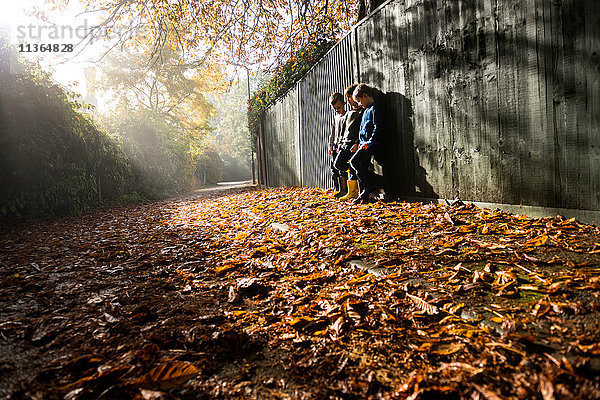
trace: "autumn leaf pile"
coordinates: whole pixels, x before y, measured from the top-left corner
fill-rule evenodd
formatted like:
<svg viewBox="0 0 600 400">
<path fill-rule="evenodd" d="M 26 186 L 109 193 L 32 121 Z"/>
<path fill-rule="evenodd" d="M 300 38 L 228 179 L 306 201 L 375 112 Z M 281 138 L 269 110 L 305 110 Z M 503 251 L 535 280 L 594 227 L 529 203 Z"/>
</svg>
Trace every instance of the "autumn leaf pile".
<svg viewBox="0 0 600 400">
<path fill-rule="evenodd" d="M 0 398 L 135 398 L 139 399 L 204 398 L 309 399 L 421 399 L 444 398 L 498 399 L 592 399 L 600 397 L 600 228 L 561 218 L 532 219 L 458 203 L 451 205 L 384 203 L 355 206 L 334 200 L 328 192 L 317 189 L 237 190 L 226 195 L 198 196 L 145 204 L 53 221 L 41 221 L 2 228 L 0 258 L 3 280 L 0 303 Z"/>
</svg>

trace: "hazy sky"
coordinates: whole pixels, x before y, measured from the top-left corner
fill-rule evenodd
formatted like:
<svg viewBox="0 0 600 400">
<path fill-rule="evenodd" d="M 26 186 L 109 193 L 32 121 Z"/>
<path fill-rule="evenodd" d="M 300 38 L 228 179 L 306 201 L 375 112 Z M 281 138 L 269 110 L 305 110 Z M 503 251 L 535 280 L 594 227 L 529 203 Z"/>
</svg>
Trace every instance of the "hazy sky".
<svg viewBox="0 0 600 400">
<path fill-rule="evenodd" d="M 37 60 L 44 70 L 52 70 L 54 79 L 85 97 L 86 89 L 84 68 L 96 66 L 95 62 L 104 54 L 109 47 L 109 42 L 102 39 L 84 47 L 80 43 L 91 27 L 98 23 L 99 14 L 82 13 L 83 9 L 79 1 L 72 1 L 68 9 L 63 12 L 52 11 L 44 0 L 0 0 L 0 36 L 4 32 L 10 32 L 10 42 L 21 55 L 33 61 Z M 49 20 L 47 22 L 30 14 L 36 7 L 45 11 Z M 97 92 L 99 111 L 103 111 L 105 102 Z M 52 45 L 52 51 L 40 51 L 41 44 L 47 49 L 48 45 Z M 114 39 L 119 33 L 118 29 L 111 34 Z M 135 35 L 143 35 L 145 32 L 135 31 Z M 71 49 L 67 46 L 73 46 L 73 52 L 61 51 Z M 232 70 L 226 72 L 232 75 Z"/>
<path fill-rule="evenodd" d="M 87 46 L 80 54 L 81 46 L 77 46 L 87 31 L 94 23 L 94 16 L 87 14 L 81 15 L 81 9 L 76 5 L 61 13 L 50 11 L 43 0 L 0 0 L 0 30 L 10 33 L 10 42 L 22 55 L 31 60 L 38 60 L 44 69 L 53 69 L 54 79 L 85 96 L 85 80 L 83 69 L 94 64 L 90 63 L 101 55 L 105 46 L 104 42 Z M 27 14 L 36 7 L 47 10 L 50 21 L 44 21 Z M 34 51 L 36 45 L 52 45 L 53 51 Z M 69 45 L 73 45 L 73 52 L 69 51 Z M 53 50 L 58 48 L 58 52 Z M 75 81 L 78 85 L 74 86 Z"/>
</svg>

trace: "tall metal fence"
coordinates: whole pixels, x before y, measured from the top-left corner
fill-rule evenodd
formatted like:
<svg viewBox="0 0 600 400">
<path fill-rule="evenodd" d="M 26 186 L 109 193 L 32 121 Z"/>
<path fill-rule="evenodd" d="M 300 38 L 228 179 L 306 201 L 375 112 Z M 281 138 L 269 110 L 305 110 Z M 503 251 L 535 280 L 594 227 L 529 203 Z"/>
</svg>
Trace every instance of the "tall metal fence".
<svg viewBox="0 0 600 400">
<path fill-rule="evenodd" d="M 264 142 L 264 158 L 266 162 L 266 183 L 270 186 L 300 186 L 300 156 L 298 107 L 298 90 L 297 86 L 280 99 L 266 111 L 263 122 Z"/>
<path fill-rule="evenodd" d="M 267 167 L 261 182 L 269 186 L 330 186 L 327 139 L 333 115 L 328 103 L 328 96 L 354 82 L 365 82 L 379 89 L 387 113 L 386 142 L 383 158 L 384 189 L 391 195 L 431 198 L 457 198 L 474 201 L 600 211 L 600 25 L 596 21 L 600 11 L 600 2 L 592 0 L 394 0 L 386 3 L 358 25 L 341 41 L 290 91 L 266 112 L 262 128 L 263 151 L 260 155 Z"/>
</svg>

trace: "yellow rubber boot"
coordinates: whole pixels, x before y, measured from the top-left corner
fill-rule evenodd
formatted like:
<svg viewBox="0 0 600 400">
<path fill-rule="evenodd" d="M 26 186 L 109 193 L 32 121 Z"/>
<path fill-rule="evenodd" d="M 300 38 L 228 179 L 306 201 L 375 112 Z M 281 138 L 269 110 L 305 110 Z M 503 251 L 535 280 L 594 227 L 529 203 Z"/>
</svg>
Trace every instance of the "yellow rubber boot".
<svg viewBox="0 0 600 400">
<path fill-rule="evenodd" d="M 358 196 L 358 185 L 357 180 L 348 180 L 347 183 L 348 189 L 348 193 L 344 196 L 339 199 L 339 200 L 343 201 L 357 198 Z"/>
</svg>

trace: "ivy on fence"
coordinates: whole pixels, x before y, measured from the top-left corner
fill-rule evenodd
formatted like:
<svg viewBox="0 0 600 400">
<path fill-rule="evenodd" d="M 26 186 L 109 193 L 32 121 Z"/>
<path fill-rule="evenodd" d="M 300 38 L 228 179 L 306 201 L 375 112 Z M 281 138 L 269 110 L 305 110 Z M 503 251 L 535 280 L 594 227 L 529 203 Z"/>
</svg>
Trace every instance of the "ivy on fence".
<svg viewBox="0 0 600 400">
<path fill-rule="evenodd" d="M 322 39 L 301 49 L 286 62 L 278 67 L 274 72 L 270 81 L 253 95 L 248 104 L 248 124 L 253 146 L 255 146 L 257 133 L 265 110 L 284 94 L 296 83 L 303 78 L 308 71 L 320 60 L 327 51 L 333 47 L 336 42 L 328 39 Z"/>
</svg>

